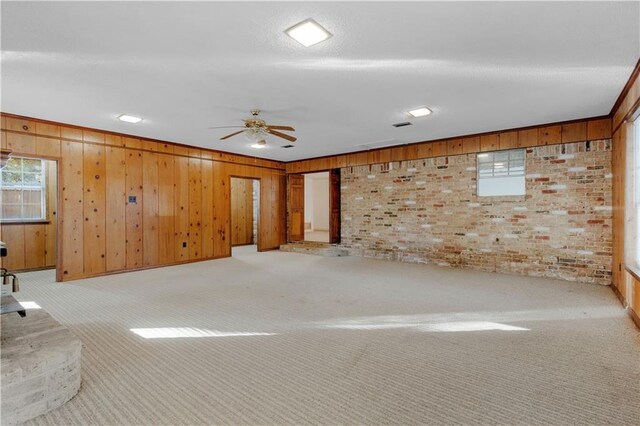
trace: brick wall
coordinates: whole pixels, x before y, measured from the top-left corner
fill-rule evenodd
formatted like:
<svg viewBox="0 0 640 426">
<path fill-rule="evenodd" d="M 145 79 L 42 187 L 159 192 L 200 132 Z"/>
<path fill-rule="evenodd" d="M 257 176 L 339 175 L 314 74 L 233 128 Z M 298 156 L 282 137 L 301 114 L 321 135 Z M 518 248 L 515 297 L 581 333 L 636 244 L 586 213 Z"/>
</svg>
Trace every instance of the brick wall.
<svg viewBox="0 0 640 426">
<path fill-rule="evenodd" d="M 609 285 L 611 278 L 612 227 L 611 194 L 611 140 L 534 147 L 526 150 L 526 195 L 511 197 L 476 197 L 476 154 L 460 155 L 346 168 L 342 168 L 342 245 L 353 255 L 413 262 L 420 262 L 490 271 L 556 278 Z"/>
</svg>

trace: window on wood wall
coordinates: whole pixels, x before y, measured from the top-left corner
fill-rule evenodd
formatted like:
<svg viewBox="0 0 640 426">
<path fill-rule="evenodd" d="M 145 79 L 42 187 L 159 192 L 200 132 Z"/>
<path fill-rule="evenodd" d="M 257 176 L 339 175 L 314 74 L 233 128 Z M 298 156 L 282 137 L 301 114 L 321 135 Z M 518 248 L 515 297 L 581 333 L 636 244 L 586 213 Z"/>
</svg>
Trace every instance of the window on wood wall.
<svg viewBox="0 0 640 426">
<path fill-rule="evenodd" d="M 11 157 L 0 173 L 0 200 L 2 207 L 0 218 L 2 222 L 16 222 L 42 220 L 46 219 L 46 194 L 45 161 L 36 159 L 17 157 Z"/>
<path fill-rule="evenodd" d="M 477 154 L 477 196 L 516 196 L 525 194 L 525 150 L 521 149 L 481 153 Z"/>
</svg>

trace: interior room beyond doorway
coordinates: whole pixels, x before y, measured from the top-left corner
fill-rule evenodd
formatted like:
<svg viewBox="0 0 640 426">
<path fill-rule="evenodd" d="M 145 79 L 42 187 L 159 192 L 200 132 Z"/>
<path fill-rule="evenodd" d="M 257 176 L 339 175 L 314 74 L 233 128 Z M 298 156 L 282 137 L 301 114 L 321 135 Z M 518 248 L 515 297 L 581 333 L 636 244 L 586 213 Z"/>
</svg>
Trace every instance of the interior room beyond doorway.
<svg viewBox="0 0 640 426">
<path fill-rule="evenodd" d="M 305 188 L 304 225 L 305 230 L 304 237 L 304 241 L 323 242 L 330 242 L 329 233 L 330 214 L 329 203 L 329 172 L 304 174 L 305 181 L 304 188 Z"/>
<path fill-rule="evenodd" d="M 259 245 L 258 226 L 259 222 L 260 190 L 260 181 L 257 179 L 241 178 L 231 177 L 231 242 L 234 254 L 238 252 L 237 247 L 244 246 L 248 247 L 242 251 L 256 251 Z"/>
</svg>

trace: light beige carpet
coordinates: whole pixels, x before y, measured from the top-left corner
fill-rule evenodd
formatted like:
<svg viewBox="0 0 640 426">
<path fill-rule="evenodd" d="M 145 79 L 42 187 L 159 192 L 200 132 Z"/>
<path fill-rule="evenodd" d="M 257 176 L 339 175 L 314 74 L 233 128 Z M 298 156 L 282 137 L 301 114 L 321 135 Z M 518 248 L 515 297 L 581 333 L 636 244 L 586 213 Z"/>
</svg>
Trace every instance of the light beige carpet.
<svg viewBox="0 0 640 426">
<path fill-rule="evenodd" d="M 328 258 L 280 252 L 255 253 L 236 249 L 238 257 L 59 284 L 54 284 L 52 271 L 22 274 L 20 300 L 36 302 L 69 327 L 83 342 L 83 384 L 80 393 L 64 407 L 34 420 L 33 424 L 432 424 L 638 424 L 640 417 L 640 336 L 608 287 L 355 258 Z"/>
</svg>

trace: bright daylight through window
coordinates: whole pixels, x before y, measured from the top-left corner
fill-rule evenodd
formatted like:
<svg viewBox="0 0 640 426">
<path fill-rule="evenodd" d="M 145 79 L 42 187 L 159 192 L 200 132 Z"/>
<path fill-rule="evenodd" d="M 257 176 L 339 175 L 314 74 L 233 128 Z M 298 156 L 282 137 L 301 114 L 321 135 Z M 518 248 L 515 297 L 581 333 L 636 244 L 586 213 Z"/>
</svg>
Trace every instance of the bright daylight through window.
<svg viewBox="0 0 640 426">
<path fill-rule="evenodd" d="M 525 194 L 525 150 L 521 149 L 510 150 L 481 153 L 477 155 L 477 196 L 516 196 Z"/>
<path fill-rule="evenodd" d="M 44 220 L 46 216 L 45 199 L 45 162 L 42 160 L 17 157 L 11 157 L 0 174 L 0 180 L 2 212 L 1 218 L 2 222 Z"/>
</svg>

